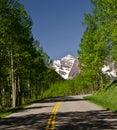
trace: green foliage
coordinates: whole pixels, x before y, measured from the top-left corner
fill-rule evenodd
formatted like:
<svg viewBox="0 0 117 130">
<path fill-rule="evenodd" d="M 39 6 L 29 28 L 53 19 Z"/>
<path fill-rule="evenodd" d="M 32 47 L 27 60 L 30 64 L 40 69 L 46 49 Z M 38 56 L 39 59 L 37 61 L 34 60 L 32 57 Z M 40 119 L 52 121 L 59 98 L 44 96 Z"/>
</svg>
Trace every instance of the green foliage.
<svg viewBox="0 0 117 130">
<path fill-rule="evenodd" d="M 91 96 L 87 97 L 85 97 L 86 99 L 91 101 L 95 103 L 100 105 L 105 108 L 113 111 L 117 111 L 117 99 L 116 101 L 117 97 L 117 83 L 111 83 L 113 82 L 110 83 L 104 88 L 100 90 Z"/>
<path fill-rule="evenodd" d="M 45 53 L 43 49 L 40 45 L 39 41 L 34 39 L 33 37 L 31 27 L 32 29 L 32 20 L 25 10 L 23 5 L 21 4 L 20 4 L 19 0 L 4 0 L 4 2 L 0 0 L 0 110 L 10 108 L 11 106 L 15 107 L 34 100 L 38 100 L 46 89 L 49 88 L 49 85 L 56 81 L 60 81 L 60 77 L 56 74 L 51 69 L 47 68 L 47 65 L 49 61 L 49 56 Z"/>
<path fill-rule="evenodd" d="M 92 13 L 88 14 L 85 14 L 83 23 L 86 27 L 86 29 L 82 37 L 80 45 L 80 49 L 78 52 L 79 56 L 80 66 L 82 73 L 86 79 L 87 81 L 87 85 L 88 83 L 92 84 L 93 89 L 96 90 L 104 86 L 105 84 L 105 75 L 103 75 L 101 69 L 103 66 L 104 65 L 110 61 L 112 62 L 115 61 L 116 63 L 117 59 L 117 48 L 116 44 L 117 40 L 117 30 L 115 24 L 116 26 L 117 12 L 116 13 L 117 2 L 114 0 L 113 1 L 107 0 L 108 1 L 100 0 L 91 0 L 92 4 L 94 5 L 93 8 Z"/>
<path fill-rule="evenodd" d="M 86 82 L 80 74 L 79 76 L 72 80 L 68 80 L 62 81 L 60 83 L 60 81 L 56 83 L 52 84 L 51 84 L 50 88 L 45 91 L 43 95 L 43 98 L 52 97 L 63 96 L 70 95 L 74 95 L 88 93 L 93 91 L 91 90 L 89 84 L 86 84 Z M 83 82 L 80 81 L 84 80 L 83 81 Z"/>
<path fill-rule="evenodd" d="M 45 82 L 48 82 L 49 85 L 56 83 L 54 82 L 60 82 L 65 80 L 56 72 L 54 72 L 56 71 L 50 68 L 46 68 L 45 78 Z"/>
<path fill-rule="evenodd" d="M 27 103 L 29 104 L 24 104 L 15 108 L 11 108 L 7 110 L 8 109 L 1 110 L 0 113 L 0 118 L 6 117 L 7 116 L 11 114 L 20 110 L 21 110 L 27 106 L 31 105 L 33 103 Z"/>
<path fill-rule="evenodd" d="M 0 2 L 0 110 L 9 108 L 12 106 L 18 106 L 25 103 L 30 101 L 37 100 L 43 97 L 60 96 L 85 93 L 92 92 L 104 87 L 107 81 L 106 80 L 105 75 L 102 74 L 101 68 L 108 62 L 113 61 L 117 62 L 117 25 L 117 4 L 116 0 L 91 0 L 93 7 L 92 13 L 88 14 L 85 14 L 83 24 L 87 27 L 82 37 L 80 45 L 80 50 L 78 51 L 81 73 L 75 79 L 71 80 L 65 81 L 53 70 L 47 67 L 49 60 L 49 56 L 45 53 L 43 49 L 40 45 L 39 41 L 34 39 L 32 33 L 32 20 L 25 10 L 23 5 L 17 0 L 5 0 Z M 109 94 L 112 98 L 112 96 L 109 92 L 111 91 L 114 95 L 116 92 L 115 87 L 113 87 L 112 90 L 106 91 L 104 96 L 108 99 L 107 95 Z M 103 91 L 98 95 L 101 97 Z M 112 100 L 116 103 L 114 99 Z M 112 109 L 115 110 L 116 108 Z"/>
</svg>

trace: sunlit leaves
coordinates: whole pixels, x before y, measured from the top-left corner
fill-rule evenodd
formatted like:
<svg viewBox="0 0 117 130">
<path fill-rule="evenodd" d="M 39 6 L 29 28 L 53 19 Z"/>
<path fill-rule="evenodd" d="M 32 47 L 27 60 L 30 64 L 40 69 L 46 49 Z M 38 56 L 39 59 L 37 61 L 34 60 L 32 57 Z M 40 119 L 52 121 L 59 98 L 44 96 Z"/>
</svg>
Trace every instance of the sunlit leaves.
<svg viewBox="0 0 117 130">
<path fill-rule="evenodd" d="M 91 0 L 91 2 L 93 5 L 93 9 L 91 13 L 87 14 L 86 15 L 85 13 L 83 25 L 84 23 L 86 27 L 86 29 L 82 37 L 80 45 L 80 50 L 78 51 L 79 55 L 80 64 L 82 72 L 84 72 L 85 75 L 87 75 L 87 78 L 91 78 L 94 79 L 90 82 L 94 82 L 97 83 L 97 81 L 100 82 L 99 79 L 101 80 L 102 78 L 101 79 L 102 74 L 101 73 L 101 69 L 105 63 L 109 61 L 113 62 L 114 61 L 112 60 L 117 61 L 117 25 L 117 4 L 116 0 Z"/>
</svg>

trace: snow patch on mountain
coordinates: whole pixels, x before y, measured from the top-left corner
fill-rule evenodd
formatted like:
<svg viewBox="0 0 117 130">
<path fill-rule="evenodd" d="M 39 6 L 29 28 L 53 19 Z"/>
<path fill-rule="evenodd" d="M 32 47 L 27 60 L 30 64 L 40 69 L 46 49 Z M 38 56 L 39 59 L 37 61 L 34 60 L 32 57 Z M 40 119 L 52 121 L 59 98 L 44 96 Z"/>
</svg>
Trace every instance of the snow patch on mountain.
<svg viewBox="0 0 117 130">
<path fill-rule="evenodd" d="M 61 75 L 61 77 L 63 77 L 65 79 L 71 79 L 75 77 L 76 75 L 80 73 L 80 70 L 78 66 L 78 59 L 69 54 L 59 60 L 54 60 L 53 63 L 53 67 L 57 73 Z"/>
<path fill-rule="evenodd" d="M 79 62 L 78 59 L 73 56 L 69 54 L 59 60 L 54 60 L 52 66 L 59 75 L 65 79 L 72 79 L 77 75 L 80 73 L 80 68 L 78 66 Z M 115 68 L 115 63 L 113 62 L 110 63 L 107 63 L 109 64 L 103 66 L 102 68 L 102 72 L 107 75 L 108 80 L 109 79 L 113 79 L 117 78 L 116 70 L 117 71 Z"/>
<path fill-rule="evenodd" d="M 108 65 L 104 65 L 102 69 L 102 72 L 107 75 L 108 79 L 115 79 L 117 76 L 115 67 L 115 63 L 113 62 L 109 63 Z"/>
</svg>

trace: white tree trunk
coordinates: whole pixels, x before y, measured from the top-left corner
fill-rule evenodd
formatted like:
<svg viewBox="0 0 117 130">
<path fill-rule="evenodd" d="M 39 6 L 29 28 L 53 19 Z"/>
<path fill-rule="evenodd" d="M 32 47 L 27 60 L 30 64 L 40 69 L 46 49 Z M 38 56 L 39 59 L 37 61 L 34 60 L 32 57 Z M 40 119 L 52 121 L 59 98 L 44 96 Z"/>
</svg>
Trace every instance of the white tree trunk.
<svg viewBox="0 0 117 130">
<path fill-rule="evenodd" d="M 11 77 L 12 91 L 12 107 L 15 107 L 16 105 L 16 86 L 14 80 L 14 69 L 13 62 L 13 58 L 12 49 L 11 51 Z"/>
</svg>

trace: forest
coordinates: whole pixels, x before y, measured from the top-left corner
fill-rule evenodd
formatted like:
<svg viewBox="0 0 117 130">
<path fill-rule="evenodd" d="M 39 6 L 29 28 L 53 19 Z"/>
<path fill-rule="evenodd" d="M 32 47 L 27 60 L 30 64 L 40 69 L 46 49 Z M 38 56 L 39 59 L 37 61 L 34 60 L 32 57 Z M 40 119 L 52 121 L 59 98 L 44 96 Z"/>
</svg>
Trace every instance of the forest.
<svg viewBox="0 0 117 130">
<path fill-rule="evenodd" d="M 0 1 L 0 109 L 1 111 L 7 109 L 11 107 L 15 107 L 32 101 L 37 100 L 42 96 L 44 91 L 50 86 L 50 84 L 55 82 L 56 81 L 62 80 L 62 79 L 55 71 L 51 69 L 47 66 L 49 62 L 49 57 L 47 54 L 40 45 L 40 43 L 38 40 L 34 39 L 32 32 L 32 27 L 33 23 L 31 18 L 26 11 L 23 5 L 17 0 L 4 0 Z"/>
<path fill-rule="evenodd" d="M 23 5 L 17 0 L 1 0 L 0 3 L 0 110 L 7 109 L 13 107 L 19 106 L 26 103 L 31 101 L 38 100 L 45 97 L 45 98 L 53 96 L 59 96 L 72 95 L 84 93 L 91 93 L 96 91 L 105 87 L 108 82 L 107 76 L 103 74 L 101 70 L 103 66 L 113 62 L 116 68 L 117 60 L 117 4 L 116 0 L 91 0 L 92 6 L 92 12 L 84 14 L 84 20 L 82 24 L 86 27 L 86 29 L 82 36 L 80 44 L 80 48 L 78 51 L 78 58 L 80 65 L 81 72 L 75 79 L 71 80 L 65 81 L 52 69 L 47 65 L 50 63 L 50 59 L 48 55 L 40 45 L 40 42 L 33 37 L 32 30 L 33 22 L 30 16 L 26 11 Z"/>
</svg>

